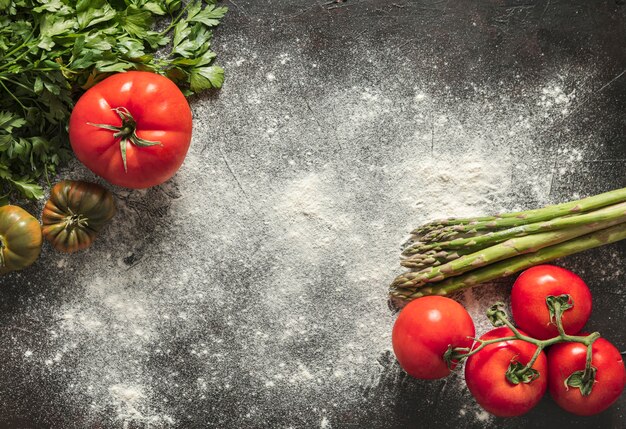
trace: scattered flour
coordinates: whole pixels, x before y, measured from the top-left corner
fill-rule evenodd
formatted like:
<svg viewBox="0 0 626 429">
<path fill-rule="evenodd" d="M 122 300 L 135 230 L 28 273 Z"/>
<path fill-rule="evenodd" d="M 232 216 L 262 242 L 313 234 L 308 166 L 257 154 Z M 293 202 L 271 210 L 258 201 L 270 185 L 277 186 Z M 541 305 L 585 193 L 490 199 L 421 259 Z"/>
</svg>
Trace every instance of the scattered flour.
<svg viewBox="0 0 626 429">
<path fill-rule="evenodd" d="M 491 420 L 493 420 L 493 416 L 488 413 L 487 411 L 481 410 L 475 412 L 476 419 L 480 422 L 485 423 Z"/>
<path fill-rule="evenodd" d="M 320 429 L 330 429 L 331 427 L 331 426 L 328 419 L 325 417 L 323 417 L 320 423 Z"/>
<path fill-rule="evenodd" d="M 172 418 L 166 415 L 156 415 L 146 414 L 145 406 L 146 398 L 141 387 L 122 384 L 117 384 L 112 386 L 108 389 L 117 414 L 117 419 L 122 422 L 122 427 L 126 429 L 138 424 L 144 425 L 146 427 L 161 427 L 164 425 L 172 425 L 176 422 Z"/>
<path fill-rule="evenodd" d="M 394 398 L 385 388 L 399 384 L 403 374 L 391 357 L 390 332 L 395 317 L 387 304 L 386 286 L 399 271 L 399 246 L 412 228 L 434 218 L 469 215 L 519 209 L 551 202 L 550 182 L 562 166 L 545 168 L 540 131 L 569 113 L 582 91 L 574 77 L 510 88 L 469 83 L 464 98 L 431 82 L 392 82 L 376 87 L 353 82 L 346 90 L 325 89 L 314 102 L 304 99 L 296 83 L 276 78 L 276 71 L 251 55 L 230 61 L 235 67 L 253 67 L 264 79 L 246 82 L 246 75 L 232 77 L 236 95 L 225 86 L 218 100 L 200 100 L 193 106 L 197 129 L 210 131 L 197 133 L 186 162 L 174 180 L 158 188 L 142 191 L 114 189 L 120 205 L 116 220 L 90 250 L 69 258 L 44 249 L 45 257 L 68 276 L 68 289 L 52 310 L 54 320 L 42 350 L 23 349 L 29 365 L 41 365 L 51 378 L 62 380 L 68 402 L 86 410 L 85 425 L 97 423 L 107 427 L 195 427 L 191 414 L 210 427 L 271 427 L 275 423 L 293 422 L 293 427 L 341 427 L 347 416 L 362 421 L 373 411 L 360 406 L 373 397 Z M 507 288 L 482 287 L 459 296 L 476 322 L 478 336 L 490 329 L 484 311 L 494 301 L 507 299 Z M 465 397 L 467 401 L 458 418 L 488 424 L 492 419 L 468 398 L 461 376 L 441 385 L 440 399 Z M 564 147 L 555 152 L 575 163 L 585 158 L 584 150 Z M 236 115 L 229 123 L 215 121 L 215 111 Z M 296 65 L 290 56 L 281 56 L 275 67 Z M 286 97 L 285 106 L 299 106 L 286 113 L 276 102 Z M 90 175 L 77 165 L 71 170 L 78 178 Z"/>
<path fill-rule="evenodd" d="M 568 94 L 565 93 L 561 87 L 557 86 L 552 87 L 547 87 L 542 89 L 542 93 L 540 105 L 547 109 L 543 116 L 547 117 L 549 116 L 548 109 L 552 108 L 559 109 L 562 114 L 565 115 L 569 113 L 568 106 L 575 97 L 575 89 Z"/>
</svg>

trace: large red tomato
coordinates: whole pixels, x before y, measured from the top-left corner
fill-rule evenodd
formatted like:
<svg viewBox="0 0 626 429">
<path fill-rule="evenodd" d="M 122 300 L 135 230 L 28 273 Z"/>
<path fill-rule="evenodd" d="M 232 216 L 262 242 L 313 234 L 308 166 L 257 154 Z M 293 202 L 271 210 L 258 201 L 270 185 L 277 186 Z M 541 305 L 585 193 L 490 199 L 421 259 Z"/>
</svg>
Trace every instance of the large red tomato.
<svg viewBox="0 0 626 429">
<path fill-rule="evenodd" d="M 572 413 L 585 416 L 599 413 L 605 410 L 619 398 L 624 388 L 626 381 L 626 372 L 622 356 L 617 348 L 605 339 L 599 338 L 592 343 L 592 367 L 596 368 L 595 381 L 591 385 L 591 393 L 585 396 L 578 387 L 566 386 L 565 382 L 572 373 L 585 370 L 587 347 L 580 343 L 562 343 L 552 346 L 548 352 L 549 389 L 552 397 L 559 406 Z"/>
<path fill-rule="evenodd" d="M 130 71 L 109 77 L 88 90 L 78 101 L 72 113 L 69 126 L 70 141 L 77 158 L 96 174 L 116 185 L 132 188 L 145 188 L 160 184 L 172 177 L 184 161 L 191 139 L 192 121 L 190 108 L 184 96 L 175 84 L 165 77 L 149 72 Z"/>
<path fill-rule="evenodd" d="M 506 374 L 512 362 L 516 362 L 522 366 L 527 365 L 537 348 L 534 344 L 520 340 L 511 340 L 498 342 L 488 345 L 467 359 L 465 366 L 465 380 L 470 391 L 480 405 L 489 412 L 497 416 L 504 417 L 518 416 L 524 414 L 537 405 L 547 390 L 547 361 L 545 353 L 542 351 L 532 366 L 538 373 L 538 377 L 529 382 L 520 382 L 515 384 L 507 378 Z M 501 327 L 492 330 L 481 337 L 482 341 L 512 336 L 513 332 L 508 327 Z"/>
<path fill-rule="evenodd" d="M 452 299 L 439 296 L 428 296 L 411 301 L 401 312 L 394 325 L 392 333 L 392 341 L 394 352 L 402 368 L 411 376 L 422 379 L 435 379 L 447 376 L 451 372 L 443 358 L 449 346 L 465 348 L 471 347 L 475 333 L 473 321 L 462 305 Z"/>
<path fill-rule="evenodd" d="M 574 335 L 582 329 L 589 318 L 592 308 L 592 297 L 589 289 L 582 279 L 572 272 L 561 267 L 550 265 L 539 265 L 526 270 L 516 279 L 511 292 L 511 302 L 512 314 L 516 324 L 535 338 L 543 340 L 557 336 L 558 332 L 555 324 L 551 321 L 551 316 L 546 303 L 546 297 L 550 295 L 555 296 L 569 294 L 574 306 L 564 311 L 562 319 L 564 329 L 567 334 Z"/>
</svg>

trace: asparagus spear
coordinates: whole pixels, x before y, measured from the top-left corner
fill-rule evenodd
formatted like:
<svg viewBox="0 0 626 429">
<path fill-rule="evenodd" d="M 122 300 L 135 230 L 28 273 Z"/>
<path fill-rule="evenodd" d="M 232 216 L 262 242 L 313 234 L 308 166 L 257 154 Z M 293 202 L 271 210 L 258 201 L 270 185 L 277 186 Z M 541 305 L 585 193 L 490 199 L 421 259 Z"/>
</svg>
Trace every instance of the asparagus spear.
<svg viewBox="0 0 626 429">
<path fill-rule="evenodd" d="M 449 254 L 457 253 L 459 255 L 472 253 L 494 244 L 500 243 L 510 238 L 524 236 L 538 232 L 549 231 L 567 228 L 583 224 L 608 220 L 616 215 L 620 215 L 620 203 L 603 209 L 574 216 L 562 217 L 543 222 L 538 222 L 519 226 L 474 237 L 435 243 L 416 243 L 404 250 L 402 255 L 414 255 L 400 262 L 404 266 L 415 268 L 413 261 L 422 261 L 426 255 L 436 255 L 440 258 L 444 258 Z"/>
<path fill-rule="evenodd" d="M 429 267 L 420 271 L 402 274 L 395 279 L 391 286 L 398 288 L 419 287 L 427 283 L 441 281 L 447 278 L 460 275 L 468 271 L 525 253 L 530 253 L 549 246 L 567 241 L 580 236 L 626 222 L 626 202 L 594 211 L 587 216 L 584 223 L 573 222 L 574 226 L 564 229 L 539 233 L 510 239 L 501 243 L 483 249 L 438 266 Z"/>
<path fill-rule="evenodd" d="M 457 259 L 461 256 L 475 252 L 477 249 L 463 249 L 461 250 L 453 250 L 449 251 L 445 250 L 428 250 L 423 253 L 414 255 L 409 258 L 401 260 L 401 265 L 407 267 L 415 269 L 422 269 L 447 263 L 448 262 Z"/>
<path fill-rule="evenodd" d="M 527 211 L 506 213 L 492 216 L 473 218 L 453 218 L 434 221 L 415 229 L 412 233 L 420 241 L 439 241 L 448 234 L 476 231 L 502 229 L 555 218 L 589 211 L 610 205 L 626 201 L 626 187 L 601 194 L 574 201 Z"/>
<path fill-rule="evenodd" d="M 445 295 L 471 287 L 481 283 L 508 276 L 535 265 L 549 262 L 555 259 L 563 257 L 589 249 L 626 239 L 626 222 L 611 227 L 593 232 L 571 240 L 543 248 L 535 252 L 521 255 L 454 277 L 449 278 L 441 282 L 422 287 L 400 288 L 392 286 L 390 294 L 395 297 L 409 301 L 426 295 Z"/>
</svg>

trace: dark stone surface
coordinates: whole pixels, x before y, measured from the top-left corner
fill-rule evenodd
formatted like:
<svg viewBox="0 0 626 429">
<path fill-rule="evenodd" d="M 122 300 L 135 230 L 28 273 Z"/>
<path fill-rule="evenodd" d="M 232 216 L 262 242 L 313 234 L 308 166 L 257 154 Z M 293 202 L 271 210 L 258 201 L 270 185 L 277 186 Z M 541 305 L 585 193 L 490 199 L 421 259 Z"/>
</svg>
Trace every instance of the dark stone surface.
<svg viewBox="0 0 626 429">
<path fill-rule="evenodd" d="M 369 184 L 376 183 L 375 172 L 351 169 L 342 160 L 362 159 L 376 166 L 400 161 L 389 155 L 411 146 L 400 141 L 413 133 L 401 116 L 417 84 L 450 100 L 471 98 L 470 82 L 497 88 L 503 80 L 501 92 L 513 97 L 528 87 L 560 74 L 583 76 L 578 84 L 586 88 L 573 103 L 570 114 L 539 125 L 532 136 L 537 153 L 504 139 L 492 142 L 497 150 L 507 147 L 511 156 L 540 176 L 545 168 L 549 200 L 557 202 L 576 194 L 584 196 L 626 186 L 626 15 L 621 1 L 471 1 L 349 0 L 327 3 L 322 0 L 229 1 L 230 13 L 216 32 L 215 48 L 228 73 L 223 93 L 193 99 L 194 113 L 199 122 L 190 174 L 146 193 L 129 195 L 117 190 L 116 195 L 124 200 L 125 220 L 134 228 L 99 244 L 91 255 L 101 256 L 120 239 L 122 249 L 112 251 L 129 268 L 158 259 L 169 260 L 163 237 L 178 251 L 195 255 L 190 265 L 207 269 L 187 281 L 221 284 L 228 293 L 247 295 L 237 307 L 217 293 L 197 303 L 192 296 L 181 296 L 180 303 L 203 315 L 202 329 L 227 339 L 238 337 L 239 329 L 225 322 L 228 313 L 244 323 L 246 310 L 259 311 L 254 301 L 263 296 L 257 285 L 272 281 L 272 267 L 281 264 L 281 255 L 254 251 L 254 243 L 228 241 L 251 235 L 270 242 L 274 233 L 258 219 L 272 219 L 265 204 L 255 202 L 266 186 L 296 177 L 296 171 L 319 171 L 330 162 L 346 177 L 370 174 Z M 400 371 L 389 349 L 379 353 L 380 381 L 316 398 L 314 392 L 303 393 L 303 400 L 293 399 L 294 390 L 266 393 L 250 387 L 259 381 L 249 373 L 244 340 L 233 340 L 237 350 L 218 371 L 218 377 L 236 380 L 232 391 L 210 391 L 205 398 L 188 401 L 177 386 L 193 383 L 206 367 L 188 360 L 188 346 L 203 340 L 201 333 L 162 324 L 157 327 L 172 353 L 159 359 L 160 342 L 146 344 L 146 371 L 154 377 L 169 376 L 167 384 L 155 383 L 150 397 L 166 400 L 178 427 L 320 427 L 318 405 L 328 397 L 340 404 L 328 406 L 328 427 L 432 428 L 501 427 L 625 428 L 626 396 L 601 415 L 583 419 L 560 410 L 547 395 L 536 409 L 519 418 L 479 420 L 458 412 L 471 398 L 470 393 L 450 394 L 459 377 L 431 382 L 412 380 Z M 169 427 L 166 423 L 122 422 L 112 417 L 117 411 L 110 405 L 94 413 L 87 398 L 64 395 L 73 377 L 24 361 L 23 350 L 41 352 L 58 347 L 49 332 L 57 325 L 58 308 L 79 302 L 81 266 L 101 266 L 87 254 L 76 256 L 70 267 L 56 268 L 59 260 L 48 247 L 33 268 L 1 279 L 0 314 L 0 428 Z M 582 275 L 592 288 L 595 310 L 588 325 L 625 351 L 626 243 L 618 243 L 568 258 L 561 264 Z M 400 106 L 397 117 L 358 130 L 354 142 L 336 131 L 343 112 L 329 110 L 332 91 L 356 86 L 386 89 L 386 96 Z M 203 254 L 194 253 L 193 230 L 177 236 L 182 227 L 170 224 L 172 201 L 185 196 L 186 185 L 209 176 L 215 197 L 208 210 L 233 221 L 227 226 L 208 215 L 204 221 L 217 231 L 213 241 L 203 236 Z M 346 275 L 331 257 L 323 260 L 311 280 L 318 286 L 305 297 L 314 303 L 328 298 L 347 300 L 354 309 L 367 304 L 333 291 L 333 279 Z M 256 109 L 244 101 L 284 51 L 298 62 L 278 75 L 273 104 Z M 254 138 L 256 114 L 275 111 L 301 118 L 312 114 L 317 124 L 281 122 L 284 138 Z M 384 197 L 384 190 L 345 186 L 346 200 L 355 207 L 364 206 L 384 216 L 384 209 L 370 200 Z M 525 172 L 512 172 L 514 195 L 523 207 L 535 207 L 541 200 L 525 183 Z M 335 345 L 333 334 L 322 330 L 313 336 L 314 346 L 292 343 L 294 358 L 304 349 L 309 353 L 322 353 Z M 88 342 L 80 343 L 64 357 L 64 367 L 72 373 L 94 349 Z M 393 237 L 387 245 L 394 253 L 406 219 L 395 218 L 385 225 Z M 303 148 L 297 144 L 301 132 L 311 163 L 290 167 L 285 159 L 303 157 Z M 218 196 L 237 187 L 250 194 L 253 202 Z M 567 147 L 580 149 L 585 155 L 583 160 L 561 157 L 559 150 Z M 126 284 L 142 290 L 154 272 L 148 272 Z M 233 63 L 254 53 L 259 59 L 236 69 Z M 458 150 L 461 142 L 441 142 L 441 152 Z M 257 410 L 259 419 L 244 417 L 248 405 Z M 219 124 L 202 116 L 213 110 L 219 114 Z M 114 350 L 110 359 L 124 359 L 123 350 Z M 102 259 L 102 271 L 115 266 L 113 262 Z M 175 272 L 179 265 L 165 262 L 166 271 Z M 332 314 L 338 320 L 350 318 L 349 312 Z M 70 174 L 81 175 L 85 171 L 75 165 Z M 342 407 L 341 402 L 352 403 L 356 395 L 358 406 Z M 233 234 L 223 240 L 218 236 L 222 229 Z M 164 286 L 155 286 L 149 293 L 160 294 Z M 384 285 L 380 285 L 380 301 L 385 301 Z M 233 284 L 232 277 L 245 278 L 241 284 Z M 241 173 L 235 175 L 227 158 Z M 266 324 L 272 329 L 271 311 Z"/>
</svg>

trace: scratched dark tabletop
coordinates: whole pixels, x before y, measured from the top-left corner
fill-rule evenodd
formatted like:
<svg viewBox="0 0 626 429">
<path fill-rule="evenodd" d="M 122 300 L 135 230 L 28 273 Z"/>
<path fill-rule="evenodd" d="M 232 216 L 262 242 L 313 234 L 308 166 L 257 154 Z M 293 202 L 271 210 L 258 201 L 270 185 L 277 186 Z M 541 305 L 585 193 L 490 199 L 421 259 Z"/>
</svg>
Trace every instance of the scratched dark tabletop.
<svg viewBox="0 0 626 429">
<path fill-rule="evenodd" d="M 215 33 L 214 48 L 228 75 L 223 92 L 191 99 L 196 121 L 194 148 L 175 182 L 146 193 L 130 194 L 115 190 L 128 209 L 120 219 L 133 227 L 124 235 L 116 228 L 90 251 L 75 257 L 72 270 L 46 245 L 41 259 L 30 269 L 0 279 L 0 428 L 316 427 L 437 428 L 502 427 L 626 428 L 626 394 L 606 412 L 585 419 L 563 412 L 547 395 L 536 408 L 522 417 L 510 419 L 479 418 L 460 411 L 472 398 L 467 394 L 452 393 L 451 381 L 420 382 L 404 376 L 387 348 L 375 358 L 381 367 L 378 383 L 349 390 L 338 387 L 335 393 L 299 400 L 297 391 L 260 392 L 243 356 L 230 355 L 216 375 L 233 381 L 231 390 L 207 390 L 192 401 L 180 386 L 197 384 L 203 367 L 191 365 L 182 352 L 160 360 L 156 344 L 144 371 L 157 381 L 161 375 L 174 377 L 171 385 L 158 384 L 149 391 L 154 404 L 138 411 L 149 413 L 160 398 L 167 398 L 170 417 L 117 419 L 115 405 L 103 405 L 95 418 L 85 397 L 68 395 L 74 381 L 85 384 L 90 366 L 81 366 L 81 354 L 94 348 L 63 350 L 63 374 L 53 356 L 61 309 L 79 303 L 78 296 L 86 286 L 79 276 L 83 264 L 106 278 L 117 267 L 154 267 L 130 285 L 142 291 L 152 275 L 162 277 L 185 267 L 168 265 L 164 240 L 191 254 L 190 266 L 205 269 L 204 274 L 184 281 L 219 284 L 229 291 L 231 278 L 245 272 L 252 284 L 238 285 L 240 307 L 218 294 L 208 296 L 224 304 L 218 308 L 206 303 L 205 328 L 226 339 L 238 332 L 224 321 L 231 313 L 248 321 L 239 309 L 255 308 L 264 279 L 252 266 L 271 271 L 281 260 L 246 250 L 245 239 L 255 235 L 271 241 L 273 232 L 254 219 L 270 212 L 263 204 L 264 188 L 276 190 L 302 170 L 314 172 L 334 165 L 338 182 L 351 175 L 349 160 L 377 166 L 400 161 L 388 160 L 395 144 L 400 152 L 413 144 L 389 141 L 414 133 L 404 112 L 411 108 L 417 86 L 444 88 L 447 99 L 467 100 L 469 83 L 494 89 L 509 97 L 521 96 L 524 88 L 540 89 L 555 78 L 577 94 L 569 100 L 568 113 L 538 124 L 532 135 L 533 157 L 518 140 L 503 138 L 493 143 L 496 153 L 506 146 L 512 158 L 540 177 L 541 197 L 528 186 L 523 175 L 512 175 L 511 198 L 529 209 L 544 201 L 558 202 L 575 195 L 585 196 L 626 186 L 626 8 L 623 1 L 525 1 L 495 0 L 473 1 L 351 0 L 328 2 L 324 0 L 238 0 L 225 3 L 231 10 Z M 625 312 L 626 304 L 626 243 L 622 242 L 566 258 L 559 263 L 583 275 L 593 292 L 594 311 L 587 328 L 599 331 L 621 350 L 626 350 Z M 219 238 L 199 253 L 181 244 L 174 234 L 184 226 L 163 219 L 175 219 L 184 203 L 160 203 L 180 197 L 213 173 L 215 182 L 207 183 L 206 192 L 214 196 L 214 203 L 199 214 Z M 353 87 L 366 88 L 390 100 L 392 115 L 354 131 L 354 140 L 340 133 L 343 111 L 328 108 L 336 94 L 348 94 Z M 389 272 L 381 276 L 378 302 L 385 301 L 386 280 L 392 279 L 398 243 L 411 219 L 398 212 L 388 225 Z M 162 335 L 159 348 L 186 349 L 196 339 L 189 329 Z M 394 207 L 383 208 L 370 198 L 386 201 L 383 190 L 371 198 L 357 186 L 355 207 L 372 207 L 382 217 Z M 344 270 L 322 259 L 311 276 L 332 283 Z M 271 83 L 279 86 L 270 99 L 255 90 Z M 344 298 L 330 287 L 322 291 L 340 306 Z M 245 232 L 229 234 L 229 225 L 218 217 L 246 227 Z M 77 165 L 64 173 L 79 178 L 86 171 Z M 275 136 L 255 134 L 262 127 L 274 127 Z M 293 166 L 287 159 L 306 156 L 309 162 Z M 357 165 L 358 173 L 374 184 L 368 169 Z M 42 354 L 50 357 L 49 365 L 32 363 Z M 150 259 L 156 254 L 163 256 L 164 269 Z M 583 157 L 561 156 L 564 147 Z M 190 299 L 188 312 L 191 318 L 197 309 Z M 359 406 L 342 407 L 343 398 Z M 358 312 L 363 304 L 356 299 L 352 305 Z M 114 249 L 112 234 L 123 249 Z M 253 94 L 264 101 L 248 103 Z M 244 408 L 250 403 L 257 418 Z M 92 259 L 103 255 L 101 267 Z M 154 286 L 155 293 L 171 293 Z M 268 120 L 275 113 L 278 123 Z"/>
</svg>

